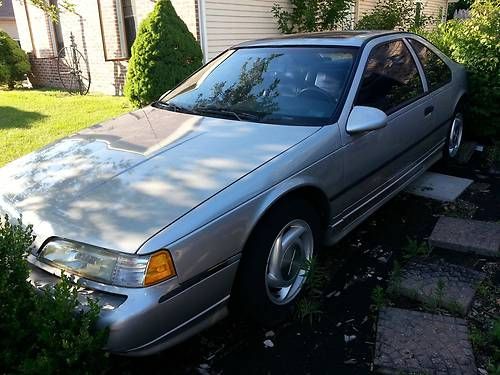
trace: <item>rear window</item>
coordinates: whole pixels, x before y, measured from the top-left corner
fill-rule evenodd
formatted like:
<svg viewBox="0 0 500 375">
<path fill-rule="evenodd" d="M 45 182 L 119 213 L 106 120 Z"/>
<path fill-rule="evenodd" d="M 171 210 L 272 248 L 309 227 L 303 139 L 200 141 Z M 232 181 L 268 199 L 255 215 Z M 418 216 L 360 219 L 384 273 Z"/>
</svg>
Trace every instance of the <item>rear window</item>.
<svg viewBox="0 0 500 375">
<path fill-rule="evenodd" d="M 312 47 L 282 47 L 278 48 L 245 48 L 228 51 L 210 63 L 192 76 L 162 99 L 163 103 L 168 104 L 175 110 L 190 112 L 213 117 L 224 117 L 248 121 L 292 125 L 322 125 L 330 122 L 339 104 L 355 59 L 357 48 L 331 47 L 320 48 Z"/>
</svg>

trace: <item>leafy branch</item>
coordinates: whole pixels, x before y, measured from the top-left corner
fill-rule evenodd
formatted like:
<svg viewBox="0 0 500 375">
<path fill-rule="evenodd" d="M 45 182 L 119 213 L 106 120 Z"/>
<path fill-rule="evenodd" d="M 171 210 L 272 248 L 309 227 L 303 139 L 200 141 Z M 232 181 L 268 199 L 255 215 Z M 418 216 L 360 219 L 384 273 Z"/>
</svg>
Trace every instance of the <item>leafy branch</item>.
<svg viewBox="0 0 500 375">
<path fill-rule="evenodd" d="M 349 14 L 351 6 L 355 0 L 291 0 L 291 6 L 290 10 L 284 8 L 278 3 L 274 4 L 272 10 L 274 17 L 277 21 L 279 30 L 283 33 L 287 34 L 299 32 L 310 32 L 330 30 L 343 27 Z"/>
<path fill-rule="evenodd" d="M 59 2 L 57 6 L 53 4 L 49 4 L 46 0 L 19 0 L 23 5 L 25 1 L 29 1 L 32 5 L 38 8 L 44 12 L 52 21 L 57 22 L 59 21 L 59 14 L 60 10 L 64 10 L 73 13 L 75 12 L 75 4 L 68 0 L 63 0 Z M 0 8 L 3 4 L 3 0 L 0 0 Z"/>
<path fill-rule="evenodd" d="M 433 17 L 425 14 L 423 5 L 417 1 L 411 0 L 379 0 L 375 7 L 361 17 L 354 28 L 361 30 L 398 30 L 407 31 L 418 30 L 423 28 L 435 21 Z"/>
</svg>

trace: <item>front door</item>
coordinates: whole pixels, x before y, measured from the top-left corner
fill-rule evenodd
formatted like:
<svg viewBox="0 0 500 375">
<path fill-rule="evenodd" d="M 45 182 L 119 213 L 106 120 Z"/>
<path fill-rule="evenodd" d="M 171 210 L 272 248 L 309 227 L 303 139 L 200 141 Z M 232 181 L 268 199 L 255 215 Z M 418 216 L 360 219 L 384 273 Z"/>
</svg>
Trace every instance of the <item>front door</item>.
<svg viewBox="0 0 500 375">
<path fill-rule="evenodd" d="M 382 187 L 393 179 L 406 167 L 418 157 L 418 141 L 432 123 L 432 112 L 429 108 L 428 100 L 424 94 L 424 84 L 412 54 L 403 40 L 397 39 L 384 42 L 374 46 L 370 51 L 353 105 L 375 107 L 385 112 L 388 116 L 388 124 L 384 128 L 363 133 L 349 135 L 344 149 L 345 177 L 343 193 L 339 200 L 343 207 L 334 208 L 339 212 L 341 208 L 343 216 L 350 215 L 354 218 L 345 221 L 350 222 L 358 216 L 351 214 L 355 211 L 364 212 L 363 205 L 369 207 Z"/>
</svg>

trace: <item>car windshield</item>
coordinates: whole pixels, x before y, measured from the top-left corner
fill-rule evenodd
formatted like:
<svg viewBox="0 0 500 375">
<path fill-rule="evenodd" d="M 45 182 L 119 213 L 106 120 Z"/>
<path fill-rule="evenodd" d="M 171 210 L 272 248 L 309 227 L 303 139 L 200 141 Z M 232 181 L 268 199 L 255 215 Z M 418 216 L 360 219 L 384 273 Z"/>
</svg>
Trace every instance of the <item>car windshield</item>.
<svg viewBox="0 0 500 375">
<path fill-rule="evenodd" d="M 327 125 L 332 119 L 344 90 L 356 53 L 356 48 L 324 47 L 281 47 L 279 48 L 245 48 L 227 51 L 197 72 L 161 99 L 154 105 L 168 110 L 245 121 L 292 125 Z"/>
</svg>

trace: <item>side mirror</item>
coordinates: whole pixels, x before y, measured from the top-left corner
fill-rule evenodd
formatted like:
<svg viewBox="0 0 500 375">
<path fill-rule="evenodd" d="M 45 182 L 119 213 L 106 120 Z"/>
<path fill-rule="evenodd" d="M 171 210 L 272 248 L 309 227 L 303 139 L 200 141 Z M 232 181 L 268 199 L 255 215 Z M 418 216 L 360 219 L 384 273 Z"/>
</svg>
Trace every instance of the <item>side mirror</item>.
<svg viewBox="0 0 500 375">
<path fill-rule="evenodd" d="M 364 132 L 379 129 L 385 127 L 387 124 L 387 115 L 382 111 L 378 109 L 373 107 L 359 106 L 355 106 L 352 110 L 350 114 L 347 122 L 346 131 L 350 134 Z"/>
</svg>

